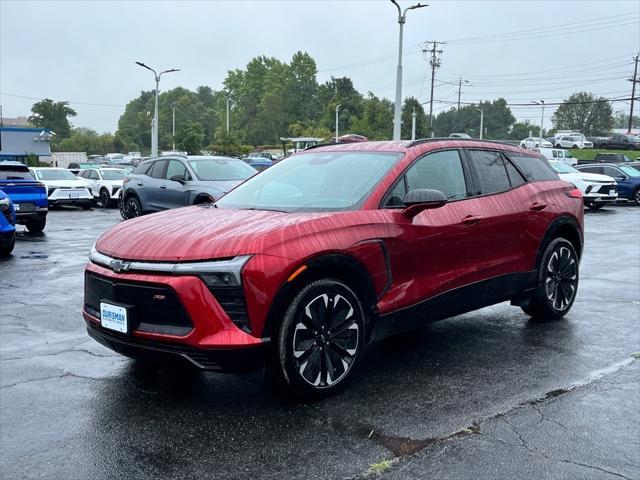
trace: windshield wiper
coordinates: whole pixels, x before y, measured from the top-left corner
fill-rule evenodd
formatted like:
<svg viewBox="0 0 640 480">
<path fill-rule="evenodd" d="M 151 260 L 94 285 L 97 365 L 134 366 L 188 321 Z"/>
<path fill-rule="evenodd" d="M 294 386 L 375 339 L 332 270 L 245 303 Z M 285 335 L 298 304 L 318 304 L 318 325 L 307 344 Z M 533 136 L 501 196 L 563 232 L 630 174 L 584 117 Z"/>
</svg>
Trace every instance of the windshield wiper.
<svg viewBox="0 0 640 480">
<path fill-rule="evenodd" d="M 269 211 L 283 213 L 287 213 L 287 211 L 275 209 L 265 208 L 247 207 L 249 208 L 242 208 L 241 210 L 261 211 Z"/>
</svg>

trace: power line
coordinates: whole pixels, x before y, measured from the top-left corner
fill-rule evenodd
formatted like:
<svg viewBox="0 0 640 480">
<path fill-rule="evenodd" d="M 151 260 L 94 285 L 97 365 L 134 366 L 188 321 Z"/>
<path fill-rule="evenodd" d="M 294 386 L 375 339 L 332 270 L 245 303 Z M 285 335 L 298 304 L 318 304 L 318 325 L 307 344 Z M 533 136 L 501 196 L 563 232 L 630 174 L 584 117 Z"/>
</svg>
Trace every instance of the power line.
<svg viewBox="0 0 640 480">
<path fill-rule="evenodd" d="M 638 71 L 638 67 L 639 55 L 636 55 L 634 61 L 635 59 L 635 64 L 633 77 L 630 79 L 628 79 L 632 84 L 631 102 L 629 118 L 628 125 L 628 133 L 630 134 L 632 129 L 634 102 L 636 85 L 640 80 L 637 73 Z"/>
<path fill-rule="evenodd" d="M 95 103 L 83 102 L 71 101 L 63 100 L 72 105 L 96 106 L 111 107 L 125 107 L 127 104 L 113 104 Z M 50 98 L 46 97 L 34 97 L 22 95 L 0 92 L 0 95 L 5 96 L 19 98 L 34 100 L 39 101 Z"/>
<path fill-rule="evenodd" d="M 604 98 L 600 99 L 591 101 L 565 102 L 561 102 L 545 103 L 546 106 L 575 105 L 582 104 L 593 104 L 607 102 L 621 102 L 630 101 L 632 98 Z M 505 104 L 510 107 L 523 106 L 530 106 L 530 104 L 524 103 L 519 104 L 515 103 Z M 438 100 L 434 100 L 434 102 L 450 104 L 453 105 L 458 102 L 452 101 Z M 471 102 L 461 102 L 462 104 L 467 105 L 476 105 L 479 103 Z M 420 104 L 425 104 L 430 102 L 424 102 Z M 634 100 L 638 100 L 637 96 Z"/>
</svg>

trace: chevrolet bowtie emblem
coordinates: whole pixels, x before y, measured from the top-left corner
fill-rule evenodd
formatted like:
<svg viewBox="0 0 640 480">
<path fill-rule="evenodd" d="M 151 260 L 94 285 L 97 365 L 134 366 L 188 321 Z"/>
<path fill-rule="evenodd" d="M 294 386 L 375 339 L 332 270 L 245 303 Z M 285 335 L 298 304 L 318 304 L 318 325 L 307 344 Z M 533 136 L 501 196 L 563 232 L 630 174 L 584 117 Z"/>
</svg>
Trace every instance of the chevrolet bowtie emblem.
<svg viewBox="0 0 640 480">
<path fill-rule="evenodd" d="M 123 272 L 128 270 L 130 267 L 130 263 L 119 260 L 112 260 L 109 265 L 111 270 L 112 270 L 117 273 Z"/>
</svg>

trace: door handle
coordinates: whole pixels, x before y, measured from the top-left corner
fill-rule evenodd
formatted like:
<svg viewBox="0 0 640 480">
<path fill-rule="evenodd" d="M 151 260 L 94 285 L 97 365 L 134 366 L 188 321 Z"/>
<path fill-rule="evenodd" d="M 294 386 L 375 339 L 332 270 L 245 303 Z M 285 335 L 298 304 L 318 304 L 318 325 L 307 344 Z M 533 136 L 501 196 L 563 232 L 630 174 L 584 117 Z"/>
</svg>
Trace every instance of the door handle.
<svg viewBox="0 0 640 480">
<path fill-rule="evenodd" d="M 158 188 L 165 189 L 167 189 L 167 186 L 166 185 L 162 185 Z"/>
<path fill-rule="evenodd" d="M 143 182 L 137 182 L 138 187 L 139 186 L 143 186 L 144 185 Z"/>
<path fill-rule="evenodd" d="M 532 204 L 531 204 L 529 208 L 534 211 L 540 211 L 546 208 L 548 206 L 545 204 L 536 202 Z"/>
<path fill-rule="evenodd" d="M 468 215 L 462 219 L 462 223 L 466 225 L 473 225 L 479 223 L 483 218 L 479 216 L 472 215 Z"/>
</svg>

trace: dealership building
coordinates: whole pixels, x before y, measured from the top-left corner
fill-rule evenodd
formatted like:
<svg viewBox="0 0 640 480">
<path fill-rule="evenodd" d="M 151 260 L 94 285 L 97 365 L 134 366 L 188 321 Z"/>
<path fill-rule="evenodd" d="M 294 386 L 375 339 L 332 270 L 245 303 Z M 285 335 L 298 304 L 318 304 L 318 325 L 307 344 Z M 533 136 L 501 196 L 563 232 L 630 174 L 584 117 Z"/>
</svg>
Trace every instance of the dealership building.
<svg viewBox="0 0 640 480">
<path fill-rule="evenodd" d="M 42 163 L 51 163 L 51 158 L 50 143 L 53 133 L 49 128 L 3 127 L 0 128 L 0 161 L 6 160 L 19 161 L 26 164 L 29 157 L 36 158 Z"/>
</svg>

